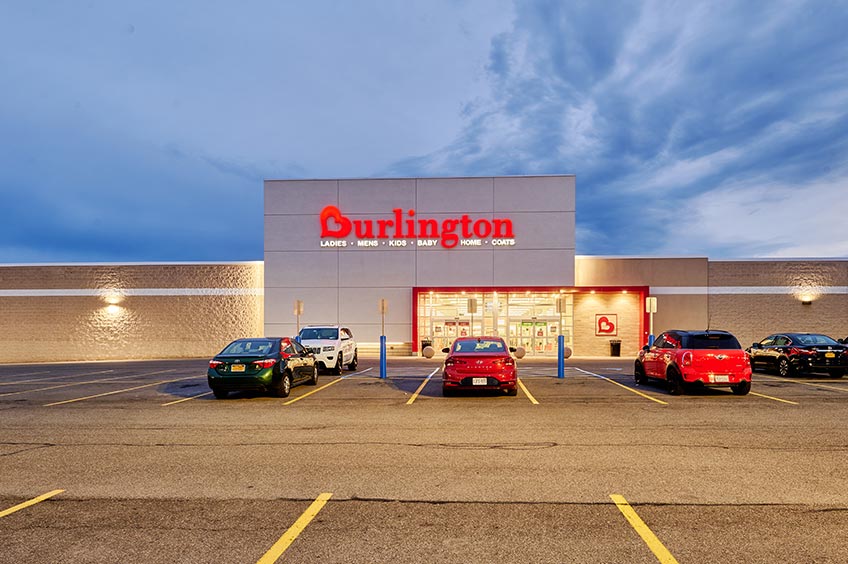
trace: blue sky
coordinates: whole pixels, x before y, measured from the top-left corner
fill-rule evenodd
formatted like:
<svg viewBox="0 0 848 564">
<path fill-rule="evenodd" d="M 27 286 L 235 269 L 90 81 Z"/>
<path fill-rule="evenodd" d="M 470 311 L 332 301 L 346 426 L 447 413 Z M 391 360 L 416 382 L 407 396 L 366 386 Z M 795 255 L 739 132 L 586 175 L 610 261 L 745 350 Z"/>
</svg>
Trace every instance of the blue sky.
<svg viewBox="0 0 848 564">
<path fill-rule="evenodd" d="M 289 178 L 573 174 L 577 176 L 577 254 L 736 257 L 848 257 L 848 4 L 844 2 L 614 2 L 467 0 L 388 1 L 94 2 L 3 2 L 0 13 L 0 262 L 261 260 L 262 256 L 262 179 Z"/>
</svg>

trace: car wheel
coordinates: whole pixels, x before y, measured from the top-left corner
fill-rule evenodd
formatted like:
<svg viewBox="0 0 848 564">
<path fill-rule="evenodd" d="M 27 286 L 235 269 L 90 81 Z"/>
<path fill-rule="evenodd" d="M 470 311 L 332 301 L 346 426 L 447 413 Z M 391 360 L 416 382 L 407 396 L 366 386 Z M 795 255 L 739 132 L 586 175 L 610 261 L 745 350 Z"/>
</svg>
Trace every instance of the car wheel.
<svg viewBox="0 0 848 564">
<path fill-rule="evenodd" d="M 347 364 L 347 368 L 352 371 L 356 370 L 358 363 L 358 352 L 355 348 L 355 350 L 352 361 L 351 362 Z"/>
<path fill-rule="evenodd" d="M 738 384 L 731 386 L 731 389 L 734 395 L 746 395 L 750 392 L 751 386 L 751 381 L 740 381 Z"/>
<path fill-rule="evenodd" d="M 509 396 L 517 396 L 517 392 L 518 390 L 517 385 L 516 387 L 510 388 L 507 389 L 506 394 Z"/>
<path fill-rule="evenodd" d="M 442 388 L 442 393 L 443 397 L 450 397 L 454 396 L 454 390 L 448 387 L 443 385 Z"/>
<path fill-rule="evenodd" d="M 216 388 L 212 388 L 212 392 L 215 398 L 218 399 L 226 399 L 230 393 L 226 390 L 224 390 Z"/>
<path fill-rule="evenodd" d="M 642 385 L 647 384 L 648 381 L 643 365 L 637 362 L 634 369 L 634 380 L 637 385 Z"/>
<path fill-rule="evenodd" d="M 281 377 L 279 381 L 274 389 L 274 393 L 276 397 L 284 398 L 289 396 L 291 388 L 291 378 L 290 374 L 286 371 Z"/>
<path fill-rule="evenodd" d="M 830 377 L 835 378 L 841 378 L 845 375 L 845 371 L 840 369 L 835 369 L 837 370 L 833 370 L 829 371 L 829 373 Z"/>
<path fill-rule="evenodd" d="M 683 382 L 681 377 L 677 371 L 673 369 L 669 369 L 667 373 L 667 377 L 666 382 L 667 390 L 670 395 L 681 395 L 683 392 Z"/>
<path fill-rule="evenodd" d="M 311 377 L 308 379 L 306 383 L 311 386 L 317 385 L 318 381 L 318 369 L 316 365 L 314 365 L 313 364 Z"/>
<path fill-rule="evenodd" d="M 793 371 L 790 363 L 787 357 L 783 357 L 778 360 L 778 374 L 783 377 L 788 377 L 793 375 Z"/>
<path fill-rule="evenodd" d="M 333 369 L 332 368 L 332 373 L 336 375 L 340 375 L 342 372 L 342 355 L 341 352 L 337 358 L 337 361 Z"/>
</svg>

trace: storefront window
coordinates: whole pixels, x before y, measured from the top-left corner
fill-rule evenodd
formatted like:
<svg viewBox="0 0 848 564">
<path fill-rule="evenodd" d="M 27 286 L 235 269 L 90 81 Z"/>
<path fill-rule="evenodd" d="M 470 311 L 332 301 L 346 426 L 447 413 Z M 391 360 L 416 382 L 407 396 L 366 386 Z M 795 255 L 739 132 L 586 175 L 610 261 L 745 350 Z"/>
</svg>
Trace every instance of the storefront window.
<svg viewBox="0 0 848 564">
<path fill-rule="evenodd" d="M 530 289 L 521 291 L 512 289 L 506 291 L 491 290 L 479 291 L 425 291 L 418 293 L 418 334 L 422 344 L 426 341 L 438 350 L 448 346 L 458 336 L 501 336 L 512 346 L 525 348 L 528 355 L 556 355 L 558 334 L 564 335 L 566 344 L 573 347 L 573 294 L 567 291 Z"/>
</svg>

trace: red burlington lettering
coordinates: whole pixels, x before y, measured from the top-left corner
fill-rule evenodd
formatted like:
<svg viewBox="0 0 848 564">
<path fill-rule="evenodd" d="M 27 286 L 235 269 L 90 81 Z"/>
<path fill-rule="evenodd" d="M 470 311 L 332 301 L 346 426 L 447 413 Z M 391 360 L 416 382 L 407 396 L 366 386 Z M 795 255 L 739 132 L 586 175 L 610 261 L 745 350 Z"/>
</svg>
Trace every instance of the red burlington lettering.
<svg viewBox="0 0 848 564">
<path fill-rule="evenodd" d="M 509 219 L 499 219 L 495 218 L 497 219 L 493 219 L 494 227 L 494 236 L 502 238 L 514 238 L 512 221 Z"/>
<path fill-rule="evenodd" d="M 470 229 L 470 224 L 471 220 L 468 215 L 464 215 L 461 217 L 462 233 L 463 238 L 468 238 L 472 236 L 472 233 Z"/>
<path fill-rule="evenodd" d="M 440 221 L 429 218 L 415 220 L 416 212 L 412 209 L 405 211 L 409 218 L 404 218 L 404 210 L 400 208 L 393 208 L 394 219 L 376 219 L 377 229 L 376 238 L 385 239 L 389 238 L 389 228 L 394 228 L 392 237 L 396 239 L 411 238 L 438 238 L 441 245 L 449 249 L 458 246 L 460 238 L 484 238 L 491 237 L 504 238 L 514 238 L 513 225 L 511 219 L 501 218 L 472 220 L 466 213 L 458 219 L 450 218 Z M 354 229 L 356 238 L 375 239 L 374 220 L 360 219 L 352 220 L 342 214 L 338 207 L 329 204 L 320 212 L 321 238 L 329 237 L 342 238 L 349 236 Z"/>
<path fill-rule="evenodd" d="M 378 233 L 377 238 L 384 239 L 389 237 L 386 232 L 387 228 L 393 226 L 394 222 L 391 220 L 384 220 L 380 219 L 377 220 L 378 228 Z"/>
<path fill-rule="evenodd" d="M 477 237 L 484 238 L 488 237 L 492 231 L 492 223 L 485 219 L 478 219 L 474 224 L 474 233 Z"/>
</svg>

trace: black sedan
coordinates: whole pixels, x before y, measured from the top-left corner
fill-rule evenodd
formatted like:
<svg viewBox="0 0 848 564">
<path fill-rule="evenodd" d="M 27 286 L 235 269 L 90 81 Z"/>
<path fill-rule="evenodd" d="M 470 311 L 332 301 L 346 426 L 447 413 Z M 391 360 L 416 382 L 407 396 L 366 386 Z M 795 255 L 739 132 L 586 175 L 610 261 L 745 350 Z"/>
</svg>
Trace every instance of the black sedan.
<svg viewBox="0 0 848 564">
<path fill-rule="evenodd" d="M 825 335 L 810 333 L 782 333 L 774 334 L 751 346 L 748 350 L 753 368 L 762 368 L 775 370 L 783 377 L 806 373 L 817 372 L 827 373 L 834 378 L 841 378 L 848 370 L 848 346 Z"/>
<path fill-rule="evenodd" d="M 311 385 L 317 384 L 318 376 L 314 356 L 295 340 L 287 338 L 252 338 L 233 341 L 210 361 L 207 376 L 209 386 L 216 398 L 225 399 L 231 391 L 244 390 L 252 390 L 270 392 L 278 397 L 288 397 L 292 386 L 299 383 Z"/>
</svg>

